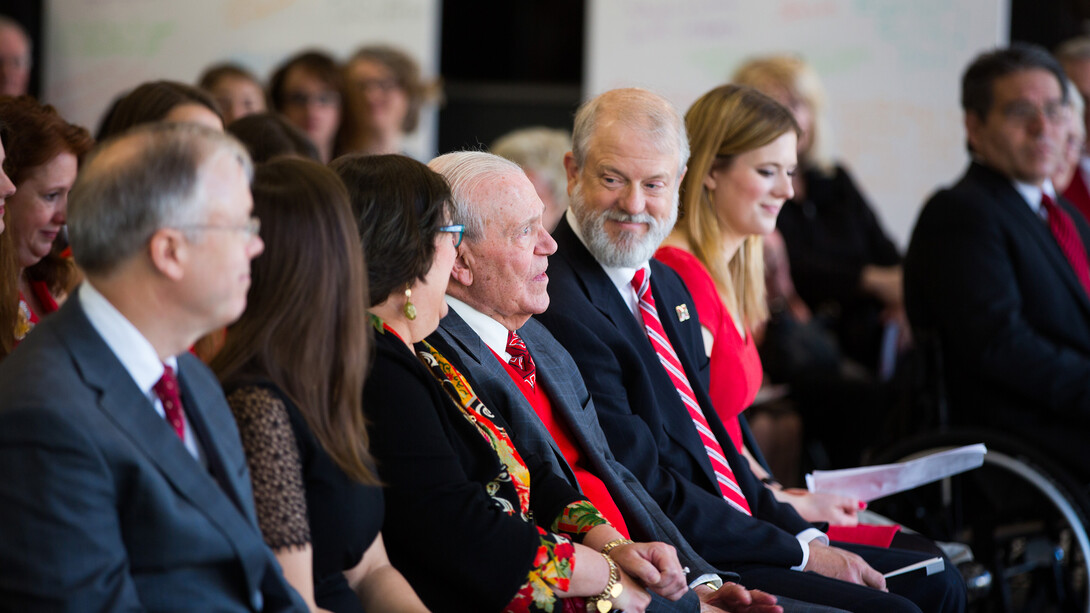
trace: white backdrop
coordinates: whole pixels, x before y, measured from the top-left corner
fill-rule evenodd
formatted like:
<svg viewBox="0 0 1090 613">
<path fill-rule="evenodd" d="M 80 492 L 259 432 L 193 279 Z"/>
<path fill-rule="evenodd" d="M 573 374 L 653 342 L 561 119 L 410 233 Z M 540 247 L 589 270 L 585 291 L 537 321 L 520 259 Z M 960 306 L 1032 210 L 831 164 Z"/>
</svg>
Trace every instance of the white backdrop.
<svg viewBox="0 0 1090 613">
<path fill-rule="evenodd" d="M 223 60 L 238 61 L 264 80 L 285 57 L 305 48 L 319 48 L 342 60 L 362 44 L 387 43 L 401 47 L 419 60 L 425 77 L 435 76 L 438 66 L 440 0 L 47 0 L 45 11 L 45 76 L 42 99 L 55 105 L 68 120 L 95 130 L 102 114 L 115 96 L 145 81 L 164 78 L 194 83 L 205 67 Z M 420 129 L 406 145 L 407 152 L 425 160 L 433 156 L 436 144 L 436 114 L 432 108 L 422 116 Z"/>
<path fill-rule="evenodd" d="M 951 183 L 962 173 L 967 162 L 959 101 L 960 76 L 970 60 L 981 51 L 1006 43 L 1008 28 L 1007 2 L 964 0 L 588 0 L 586 91 L 589 96 L 619 86 L 641 85 L 667 96 L 684 112 L 699 95 L 727 81 L 737 66 L 751 56 L 776 52 L 798 52 L 816 68 L 828 92 L 828 109 L 836 156 L 850 168 L 894 239 L 904 247 L 920 206 L 937 187 Z"/>
</svg>

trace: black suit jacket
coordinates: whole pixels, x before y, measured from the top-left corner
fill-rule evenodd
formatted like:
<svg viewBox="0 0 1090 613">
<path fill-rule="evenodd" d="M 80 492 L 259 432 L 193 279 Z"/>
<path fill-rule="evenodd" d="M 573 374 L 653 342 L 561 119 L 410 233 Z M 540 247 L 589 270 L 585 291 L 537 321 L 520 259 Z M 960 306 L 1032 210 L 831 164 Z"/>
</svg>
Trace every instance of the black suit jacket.
<svg viewBox="0 0 1090 613">
<path fill-rule="evenodd" d="M 789 568 L 802 562 L 802 550 L 794 535 L 812 526 L 787 505 L 780 504 L 751 472 L 745 459 L 737 453 L 708 398 L 709 362 L 704 353 L 696 309 L 680 278 L 670 268 L 651 260 L 651 286 L 663 326 L 684 367 L 711 428 L 720 443 L 753 512 L 753 518 L 732 509 L 719 494 L 710 462 L 688 413 L 650 343 L 646 333 L 599 264 L 563 220 L 554 234 L 559 251 L 549 258 L 551 307 L 538 318 L 573 356 L 590 391 L 602 426 L 614 454 L 642 483 L 702 557 L 723 569 L 751 562 Z M 683 322 L 674 308 L 686 304 L 690 317 Z"/>
<path fill-rule="evenodd" d="M 1088 475 L 1081 449 L 1087 443 L 1090 423 L 1090 300 L 1046 225 L 1029 207 L 1008 178 L 985 166 L 973 163 L 959 183 L 934 195 L 925 206 L 916 225 L 905 262 L 906 309 L 914 326 L 936 334 L 940 341 L 952 417 L 956 422 L 991 426 L 1023 434 L 1039 445 L 1059 453 L 1062 461 Z M 1081 215 L 1061 199 L 1060 204 L 1072 217 L 1085 245 L 1090 247 L 1090 229 Z"/>
<path fill-rule="evenodd" d="M 541 541 L 537 528 L 502 509 L 486 489 L 501 471 L 501 463 L 494 449 L 465 417 L 428 370 L 392 333 L 375 333 L 376 356 L 364 392 L 364 408 L 369 420 L 370 443 L 381 478 L 386 485 L 383 537 L 392 564 L 402 572 L 431 611 L 477 611 L 499 610 L 509 602 L 526 579 Z M 535 455 L 518 449 L 530 472 L 531 486 L 530 509 L 545 529 L 568 504 L 583 497 Z M 470 384 L 486 406 L 493 406 L 470 379 Z M 508 427 L 498 414 L 493 421 L 502 428 Z"/>
<path fill-rule="evenodd" d="M 93 327 L 75 295 L 60 310 L 42 322 L 0 367 L 0 498 L 0 610 L 49 610 L 250 611 L 262 601 L 265 611 L 306 611 L 305 604 L 287 584 L 256 525 L 247 467 L 236 428 L 217 381 L 197 359 L 187 354 L 178 357 L 178 375 L 187 417 L 198 436 L 212 472 L 204 469 L 190 454 Z"/>
</svg>

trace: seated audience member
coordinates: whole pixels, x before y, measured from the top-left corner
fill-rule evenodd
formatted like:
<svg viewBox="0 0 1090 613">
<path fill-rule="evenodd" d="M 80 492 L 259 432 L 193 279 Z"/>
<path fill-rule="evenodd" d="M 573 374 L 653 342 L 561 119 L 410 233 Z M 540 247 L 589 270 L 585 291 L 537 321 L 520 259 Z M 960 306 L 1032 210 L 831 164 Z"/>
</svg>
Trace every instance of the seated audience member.
<svg viewBox="0 0 1090 613">
<path fill-rule="evenodd" d="M 18 270 L 10 233 L 5 232 L 6 227 L 4 222 L 6 202 L 15 192 L 15 187 L 4 171 L 5 152 L 4 142 L 9 140 L 6 124 L 0 119 L 0 361 L 13 350 L 16 342 L 15 334 L 20 310 L 18 296 Z"/>
<path fill-rule="evenodd" d="M 365 267 L 345 187 L 333 172 L 316 162 L 287 158 L 257 166 L 252 187 L 255 218 L 260 219 L 265 251 L 253 264 L 246 311 L 229 329 L 226 343 L 211 365 L 224 384 L 250 468 L 259 525 L 290 583 L 311 607 L 334 612 L 426 610 L 400 574 L 389 565 L 379 530 L 383 520 L 383 495 L 369 454 L 360 394 L 367 369 L 369 343 Z"/>
<path fill-rule="evenodd" d="M 225 130 L 240 140 L 245 146 L 256 164 L 264 163 L 277 156 L 291 156 L 320 161 L 317 149 L 307 136 L 278 113 L 270 112 L 262 112 L 249 115 L 233 122 Z"/>
<path fill-rule="evenodd" d="M 264 112 L 267 108 L 266 95 L 261 83 L 251 72 L 239 65 L 231 63 L 216 64 L 207 69 L 198 80 L 198 86 L 210 94 L 216 102 L 222 114 L 224 124 L 228 126 L 237 119 L 256 113 Z"/>
<path fill-rule="evenodd" d="M 328 162 L 335 156 L 339 131 L 341 127 L 344 98 L 344 82 L 340 67 L 333 58 L 322 52 L 308 51 L 294 56 L 277 68 L 270 80 L 269 95 L 273 108 L 284 115 L 290 123 L 306 133 L 318 150 L 320 161 Z"/>
<path fill-rule="evenodd" d="M 347 184 L 366 252 L 376 353 L 363 397 L 373 451 L 386 487 L 384 535 L 392 561 L 432 610 L 485 611 L 557 611 L 568 597 L 588 597 L 601 610 L 644 611 L 651 599 L 640 580 L 674 600 L 686 593 L 684 574 L 673 549 L 660 542 L 623 547 L 613 558 L 598 551 L 619 546 L 624 538 L 587 499 L 538 457 L 517 448 L 504 421 L 474 391 L 473 384 L 424 339 L 433 332 L 447 310 L 444 294 L 464 228 L 450 224 L 451 194 L 443 177 L 405 156 L 355 154 L 337 159 L 332 166 Z"/>
<path fill-rule="evenodd" d="M 772 56 L 750 60 L 737 70 L 733 78 L 734 83 L 752 86 L 775 99 L 793 112 L 800 127 L 798 146 L 799 170 L 793 179 L 794 197 L 786 202 L 776 223 L 786 243 L 795 287 L 812 311 L 829 319 L 845 354 L 877 373 L 885 323 L 890 322 L 905 325 L 901 279 L 900 255 L 846 169 L 832 160 L 828 150 L 831 135 L 824 117 L 824 92 L 816 73 L 801 59 L 790 56 Z"/>
<path fill-rule="evenodd" d="M 383 45 L 361 47 L 344 65 L 344 77 L 347 96 L 345 108 L 345 128 L 342 132 L 340 152 L 347 153 L 390 154 L 404 153 L 404 138 L 413 133 L 418 126 L 422 106 L 435 96 L 435 86 L 423 80 L 418 63 L 403 50 Z"/>
<path fill-rule="evenodd" d="M 1061 145 L 1055 169 L 1050 177 L 1052 183 L 1055 190 L 1067 197 L 1067 190 L 1072 186 L 1080 172 L 1080 163 L 1086 143 L 1086 132 L 1083 118 L 1084 112 L 1084 100 L 1071 80 L 1067 87 L 1068 100 L 1065 106 L 1066 115 L 1063 126 L 1064 130 L 1061 139 Z M 1069 199 L 1069 203 L 1075 203 Z"/>
<path fill-rule="evenodd" d="M 15 193 L 7 199 L 5 218 L 15 256 L 19 311 L 15 336 L 17 343 L 45 316 L 56 311 L 73 286 L 78 274 L 69 258 L 60 256 L 58 242 L 64 240 L 68 195 L 76 178 L 79 161 L 93 147 L 93 141 L 86 129 L 66 122 L 52 106 L 44 105 L 28 95 L 16 98 L 0 97 L 0 120 L 6 124 L 7 155 L 3 163 L 4 171 L 16 187 Z"/>
<path fill-rule="evenodd" d="M 1087 264 L 1090 226 L 1064 198 L 1057 196 L 1050 180 L 1059 156 L 1065 118 L 1066 78 L 1058 62 L 1040 47 L 1018 44 L 977 56 L 962 77 L 961 98 L 972 161 L 959 182 L 934 194 L 921 211 L 912 235 L 904 270 L 908 311 L 914 326 L 936 336 L 941 348 L 944 381 L 952 422 L 1000 429 L 1044 451 L 1084 483 L 1090 483 L 1085 451 L 1090 435 L 1090 269 Z"/>
<path fill-rule="evenodd" d="M 262 251 L 261 239 L 252 231 L 249 160 L 239 143 L 206 127 L 174 124 L 142 127 L 102 146 L 87 162 L 72 191 L 69 225 L 74 258 L 87 275 L 79 290 L 0 365 L 0 503 L 0 601 L 13 610 L 306 611 L 305 605 L 284 579 L 255 522 L 248 470 L 233 420 L 215 376 L 185 351 L 200 335 L 235 320 L 245 307 L 250 261 Z"/>
<path fill-rule="evenodd" d="M 571 148 L 570 134 L 563 130 L 541 127 L 532 127 L 513 131 L 496 140 L 491 147 L 492 153 L 513 161 L 519 165 L 528 177 L 546 208 L 542 222 L 548 233 L 553 231 L 566 210 L 568 205 L 566 172 L 563 166 L 563 157 Z"/>
<path fill-rule="evenodd" d="M 885 593 L 885 572 L 922 560 L 925 556 L 900 550 L 851 545 L 834 545 L 790 506 L 777 501 L 737 452 L 709 398 L 709 361 L 704 351 L 698 311 L 680 278 L 668 267 L 651 258 L 676 221 L 678 188 L 690 149 L 681 117 L 668 101 L 642 89 L 611 90 L 582 105 L 576 115 L 572 152 L 565 157 L 571 206 L 554 234 L 559 249 L 550 259 L 550 308 L 537 317 L 574 357 L 593 398 L 599 421 L 615 456 L 637 477 L 702 557 L 726 570 L 738 571 L 744 585 L 785 596 L 856 611 L 962 611 L 965 606 L 964 584 L 950 564 L 943 574 L 908 579 L 890 586 L 897 594 Z"/>
<path fill-rule="evenodd" d="M 748 86 L 724 85 L 705 94 L 692 105 L 685 118 L 692 151 L 680 190 L 680 221 L 654 256 L 679 274 L 693 298 L 704 342 L 704 352 L 710 361 L 710 399 L 736 450 L 746 458 L 755 475 L 767 483 L 778 500 L 792 505 L 804 519 L 842 526 L 856 525 L 859 501 L 853 498 L 777 488 L 744 440 L 742 412 L 752 404 L 761 385 L 762 369 L 752 331 L 767 319 L 761 237 L 774 231 L 780 208 L 793 196 L 792 179 L 797 167 L 796 144 L 800 129 L 787 108 Z"/>
<path fill-rule="evenodd" d="M 215 102 L 209 94 L 199 88 L 178 82 L 168 81 L 155 81 L 142 84 L 116 101 L 107 113 L 97 135 L 100 141 L 141 124 L 158 121 L 198 123 L 220 131 L 223 131 L 223 119 Z"/>
<path fill-rule="evenodd" d="M 477 391 L 492 400 L 519 448 L 548 462 L 575 487 L 579 487 L 618 530 L 639 541 L 662 540 L 675 546 L 682 563 L 692 571 L 687 578 L 702 602 L 736 612 L 780 610 L 772 597 L 729 582 L 719 589 L 718 571 L 696 553 L 634 476 L 612 456 L 597 420 L 595 408 L 573 359 L 532 316 L 548 308 L 546 265 L 556 246 L 541 222 L 545 212 L 532 184 L 517 166 L 496 156 L 479 152 L 460 152 L 440 156 L 429 163 L 449 180 L 454 198 L 453 220 L 466 225 L 465 239 L 458 250 L 446 295 L 450 310 L 428 341 L 455 362 L 455 366 L 477 383 Z M 654 602 L 650 609 L 688 611 L 698 607 L 697 598 L 689 595 L 675 603 Z M 827 608 L 781 599 L 783 611 L 827 611 Z M 725 572 L 727 581 L 737 581 L 737 576 Z M 621 544 L 610 553 L 624 551 Z"/>
<path fill-rule="evenodd" d="M 32 59 L 30 38 L 26 31 L 20 23 L 4 15 L 0 15 L 0 96 L 19 96 L 29 94 L 28 88 Z"/>
<path fill-rule="evenodd" d="M 1085 106 L 1090 103 L 1090 37 L 1081 36 L 1066 41 L 1057 48 L 1056 55 L 1070 83 L 1078 92 L 1083 102 L 1082 114 L 1075 119 L 1083 122 L 1083 130 L 1084 138 L 1090 126 L 1090 113 Z M 1078 162 L 1068 185 L 1053 185 L 1086 219 L 1090 219 L 1090 164 L 1090 155 L 1083 149 L 1080 153 Z"/>
</svg>

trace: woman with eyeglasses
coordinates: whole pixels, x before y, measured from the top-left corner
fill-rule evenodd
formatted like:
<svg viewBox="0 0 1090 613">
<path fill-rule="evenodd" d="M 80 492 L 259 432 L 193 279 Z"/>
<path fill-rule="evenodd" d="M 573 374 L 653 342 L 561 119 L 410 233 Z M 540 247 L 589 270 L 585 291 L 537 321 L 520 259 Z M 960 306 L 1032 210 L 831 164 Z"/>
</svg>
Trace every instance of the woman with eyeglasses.
<svg viewBox="0 0 1090 613">
<path fill-rule="evenodd" d="M 361 393 L 369 356 L 366 271 L 345 188 L 333 171 L 311 160 L 283 158 L 257 166 L 253 183 L 254 213 L 260 220 L 266 251 L 253 262 L 246 311 L 229 329 L 225 344 L 211 364 L 223 384 L 240 433 L 250 470 L 259 525 L 291 584 L 312 608 L 342 613 L 368 611 L 426 611 L 412 589 L 389 563 L 380 531 L 383 521 L 383 494 L 371 459 L 361 405 Z"/>
<path fill-rule="evenodd" d="M 415 131 L 418 125 L 422 105 L 433 96 L 435 87 L 422 79 L 418 63 L 402 50 L 387 45 L 376 45 L 360 48 L 345 64 L 344 71 L 347 97 L 346 102 L 345 128 L 342 132 L 342 151 L 374 154 L 403 153 L 404 138 Z"/>
<path fill-rule="evenodd" d="M 344 95 L 344 82 L 341 68 L 333 58 L 323 52 L 307 51 L 291 57 L 276 70 L 270 80 L 269 91 L 273 107 L 310 138 L 317 148 L 321 162 L 329 162 L 336 154 L 337 141 L 341 126 Z"/>
<path fill-rule="evenodd" d="M 448 308 L 444 297 L 464 227 L 450 224 L 452 195 L 444 178 L 408 157 L 349 155 L 331 164 L 348 188 L 366 252 L 376 355 L 363 397 L 374 452 L 387 491 L 384 532 L 391 560 L 405 575 L 429 608 L 436 611 L 542 611 L 585 610 L 569 598 L 592 597 L 599 610 L 644 611 L 651 597 L 607 556 L 597 552 L 626 542 L 589 501 L 534 455 L 521 455 L 499 415 L 492 411 L 454 364 L 423 339 L 433 332 Z M 685 592 L 684 576 L 678 573 L 675 589 Z"/>
</svg>

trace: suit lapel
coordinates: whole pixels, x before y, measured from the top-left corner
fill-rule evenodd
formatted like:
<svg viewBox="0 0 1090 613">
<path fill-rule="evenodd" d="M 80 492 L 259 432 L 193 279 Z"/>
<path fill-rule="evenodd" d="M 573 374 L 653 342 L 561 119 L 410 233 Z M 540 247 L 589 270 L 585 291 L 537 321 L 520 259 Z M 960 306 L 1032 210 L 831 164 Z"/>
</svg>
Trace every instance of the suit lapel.
<svg viewBox="0 0 1090 613">
<path fill-rule="evenodd" d="M 98 392 L 98 408 L 105 419 L 109 420 L 150 463 L 158 468 L 163 477 L 180 496 L 202 512 L 211 524 L 215 525 L 235 550 L 241 560 L 247 560 L 245 552 L 254 548 L 245 546 L 243 540 L 256 535 L 256 530 L 209 474 L 188 451 L 174 432 L 156 412 L 150 401 L 138 387 L 121 363 L 91 325 L 78 302 L 76 298 L 55 315 L 60 334 L 87 385 Z M 260 581 L 258 573 L 264 569 L 248 563 L 242 563 L 250 586 L 257 586 Z M 208 452 L 220 454 L 219 443 L 214 443 Z M 193 404 L 199 415 L 199 402 L 195 399 Z"/>
<path fill-rule="evenodd" d="M 567 259 L 573 272 L 585 289 L 590 302 L 614 324 L 622 336 L 630 341 L 644 363 L 651 378 L 648 384 L 657 399 L 656 404 L 662 413 L 663 429 L 680 444 L 697 464 L 712 484 L 716 483 L 712 466 L 698 434 L 692 424 L 692 419 L 682 402 L 672 381 L 660 362 L 642 323 L 637 320 L 609 277 L 568 225 L 563 217 L 554 237 L 559 246 L 557 252 Z M 656 288 L 656 274 L 651 274 L 651 285 L 660 317 L 677 353 L 679 347 L 676 329 L 662 314 L 662 305 L 668 301 Z M 698 382 L 679 352 L 679 356 L 691 382 Z"/>
<path fill-rule="evenodd" d="M 974 163 L 971 172 L 972 177 L 990 191 L 993 199 L 1001 203 L 1001 209 L 1010 219 L 1013 227 L 1024 228 L 1026 233 L 1037 244 L 1047 261 L 1049 267 L 1057 272 L 1072 293 L 1076 295 L 1080 305 L 1086 313 L 1090 315 L 1090 299 L 1048 226 L 1041 218 L 1035 215 L 1021 195 L 1008 180 L 990 169 Z M 1068 215 L 1074 216 L 1080 214 L 1069 207 L 1065 207 Z M 1085 233 L 1079 232 L 1080 238 L 1087 248 Z M 1060 207 L 1067 202 L 1060 198 Z M 1080 226 L 1076 220 L 1075 224 L 1077 232 Z"/>
</svg>

